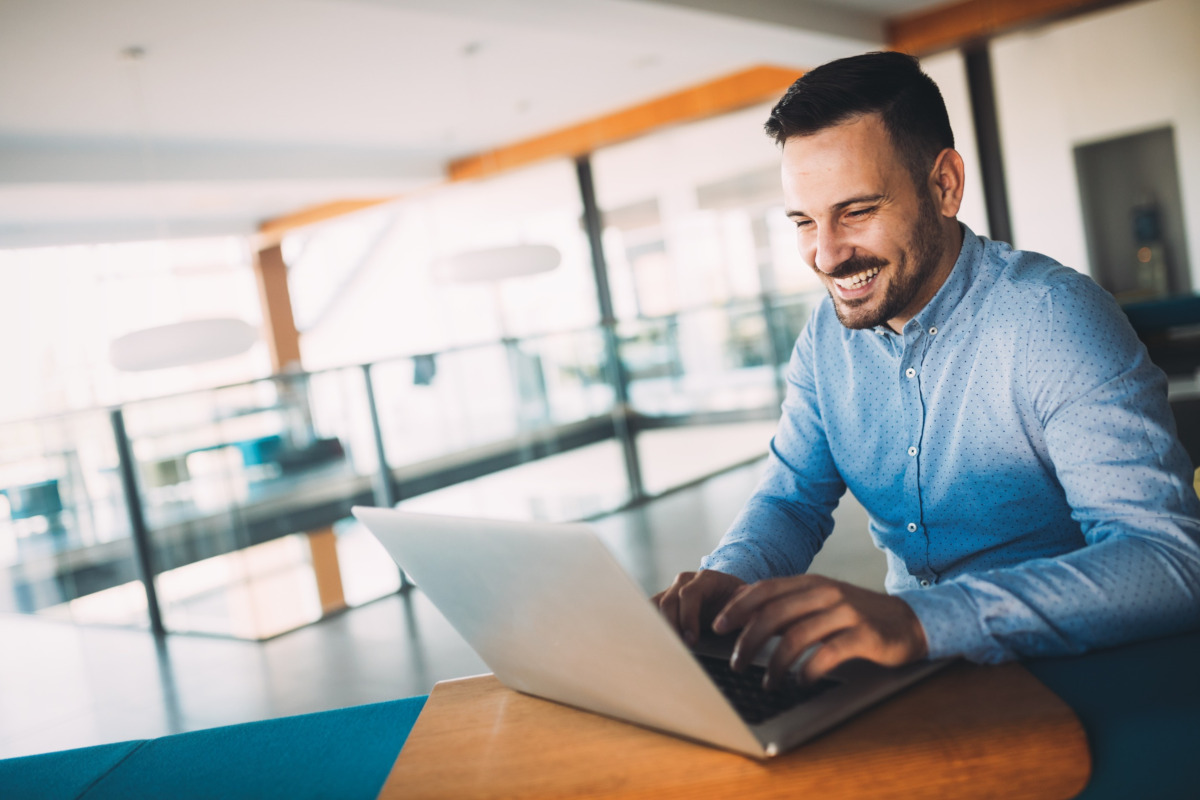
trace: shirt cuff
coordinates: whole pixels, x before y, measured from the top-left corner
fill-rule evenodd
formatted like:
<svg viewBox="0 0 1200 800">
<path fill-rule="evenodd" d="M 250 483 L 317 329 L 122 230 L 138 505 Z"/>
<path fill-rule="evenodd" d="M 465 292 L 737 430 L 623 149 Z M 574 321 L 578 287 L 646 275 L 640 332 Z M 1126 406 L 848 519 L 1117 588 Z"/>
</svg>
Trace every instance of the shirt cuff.
<svg viewBox="0 0 1200 800">
<path fill-rule="evenodd" d="M 977 610 L 967 591 L 952 582 L 925 589 L 903 590 L 894 595 L 905 601 L 915 613 L 925 632 L 928 649 L 928 656 L 931 660 L 959 656 L 978 663 L 997 663 L 1011 658 L 984 630 Z"/>
<path fill-rule="evenodd" d="M 747 563 L 745 559 L 720 555 L 716 552 L 702 558 L 699 569 L 716 571 L 731 575 L 747 583 L 753 583 L 760 579 L 752 565 Z"/>
</svg>

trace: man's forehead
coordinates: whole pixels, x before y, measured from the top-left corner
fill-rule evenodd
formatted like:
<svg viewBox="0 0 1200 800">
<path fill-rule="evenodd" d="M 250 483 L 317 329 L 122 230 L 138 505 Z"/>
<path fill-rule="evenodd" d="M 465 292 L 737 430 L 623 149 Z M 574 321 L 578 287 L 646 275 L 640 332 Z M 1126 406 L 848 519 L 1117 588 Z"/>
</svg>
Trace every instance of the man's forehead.
<svg viewBox="0 0 1200 800">
<path fill-rule="evenodd" d="M 821 129 L 810 134 L 795 135 L 785 140 L 782 146 L 784 159 L 800 162 L 818 154 L 824 155 L 831 152 L 844 151 L 848 157 L 869 155 L 872 160 L 888 160 L 896 157 L 891 137 L 878 113 L 857 116 L 843 122 Z"/>
<path fill-rule="evenodd" d="M 791 137 L 784 143 L 781 166 L 783 188 L 790 210 L 805 211 L 807 206 L 828 207 L 857 198 L 885 193 L 899 175 L 905 174 L 881 121 L 876 118 L 861 117 L 849 122 L 827 128 L 809 135 Z"/>
</svg>

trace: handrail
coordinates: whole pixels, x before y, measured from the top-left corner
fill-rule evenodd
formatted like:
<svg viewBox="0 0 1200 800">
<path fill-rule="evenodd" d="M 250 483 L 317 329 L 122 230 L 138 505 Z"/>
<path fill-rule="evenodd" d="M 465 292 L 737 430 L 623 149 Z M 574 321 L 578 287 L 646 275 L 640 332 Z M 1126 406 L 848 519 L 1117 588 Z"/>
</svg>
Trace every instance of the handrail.
<svg viewBox="0 0 1200 800">
<path fill-rule="evenodd" d="M 519 337 L 510 337 L 456 345 L 433 351 L 417 351 L 399 354 L 368 362 L 353 362 L 311 370 L 276 373 L 243 381 L 134 399 L 115 404 L 63 410 L 44 415 L 6 420 L 0 420 L 0 427 L 48 422 L 89 414 L 108 413 L 115 409 L 213 392 L 220 392 L 261 383 L 303 380 L 312 376 L 395 363 L 423 356 L 439 357 L 515 343 L 533 342 L 556 337 L 602 332 L 605 326 L 599 323 L 582 327 L 540 332 Z M 691 305 L 666 314 L 616 319 L 615 325 L 634 323 L 656 323 L 685 315 L 709 311 L 729 311 L 758 302 L 760 312 L 764 298 L 775 308 L 810 299 L 816 295 L 824 296 L 822 289 L 795 293 L 752 295 L 734 298 L 723 302 Z"/>
</svg>

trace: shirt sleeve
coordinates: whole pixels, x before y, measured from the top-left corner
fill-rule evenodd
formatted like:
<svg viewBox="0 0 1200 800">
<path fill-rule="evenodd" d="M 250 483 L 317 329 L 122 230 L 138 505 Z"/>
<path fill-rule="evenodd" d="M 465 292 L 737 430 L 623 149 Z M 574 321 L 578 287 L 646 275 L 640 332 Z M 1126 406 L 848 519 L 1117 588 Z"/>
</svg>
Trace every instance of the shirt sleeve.
<svg viewBox="0 0 1200 800">
<path fill-rule="evenodd" d="M 804 572 L 833 528 L 832 512 L 846 488 L 834 464 L 818 406 L 814 365 L 814 314 L 803 330 L 793 350 L 786 375 L 787 389 L 780 424 L 770 445 L 765 472 L 756 489 L 715 550 L 701 561 L 701 568 L 729 573 L 749 582 Z"/>
<path fill-rule="evenodd" d="M 926 589 L 899 592 L 923 623 L 932 657 L 962 655 L 977 662 L 998 662 L 1019 657 L 1064 655 L 1200 627 L 1200 502 L 1193 487 L 1190 462 L 1176 436 L 1173 416 L 1167 402 L 1165 375 L 1154 366 L 1114 300 L 1090 280 L 1076 275 L 1049 288 L 1031 322 L 1024 364 L 1017 367 L 1022 392 L 1041 428 L 1047 454 L 1087 544 L 1072 553 L 968 575 Z"/>
</svg>

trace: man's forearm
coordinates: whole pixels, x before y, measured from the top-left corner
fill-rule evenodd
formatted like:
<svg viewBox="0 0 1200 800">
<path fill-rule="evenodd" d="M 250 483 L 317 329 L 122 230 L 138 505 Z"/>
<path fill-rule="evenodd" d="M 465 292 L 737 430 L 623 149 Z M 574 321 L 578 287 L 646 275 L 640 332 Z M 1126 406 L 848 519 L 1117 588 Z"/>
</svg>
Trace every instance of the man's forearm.
<svg viewBox="0 0 1200 800">
<path fill-rule="evenodd" d="M 1060 557 L 1033 560 L 1020 565 L 968 575 L 924 590 L 907 590 L 897 594 L 911 605 L 924 627 L 932 657 L 960 655 L 977 662 L 992 663 L 1021 657 L 1065 655 L 1200 627 L 1200 549 L 1185 534 L 1120 534 Z"/>
<path fill-rule="evenodd" d="M 816 514 L 791 500 L 768 495 L 755 495 L 748 502 L 714 551 L 702 560 L 701 567 L 734 575 L 749 583 L 769 578 L 804 573 L 832 529 L 832 517 Z"/>
</svg>

